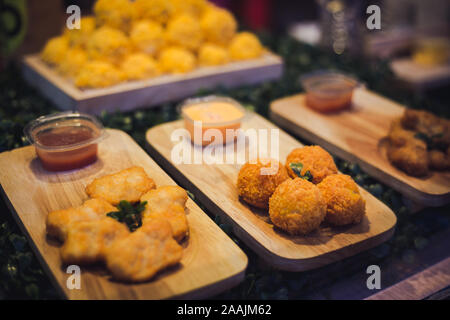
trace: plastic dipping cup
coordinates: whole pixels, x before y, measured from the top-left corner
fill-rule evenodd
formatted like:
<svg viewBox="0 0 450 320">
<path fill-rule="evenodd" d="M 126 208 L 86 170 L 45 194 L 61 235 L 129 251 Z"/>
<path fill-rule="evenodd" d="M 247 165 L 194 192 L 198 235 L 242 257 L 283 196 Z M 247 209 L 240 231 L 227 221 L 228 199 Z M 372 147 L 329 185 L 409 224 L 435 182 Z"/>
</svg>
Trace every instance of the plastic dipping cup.
<svg viewBox="0 0 450 320">
<path fill-rule="evenodd" d="M 181 113 L 184 119 L 185 127 L 190 134 L 191 140 L 194 144 L 205 146 L 211 144 L 224 144 L 233 141 L 237 138 L 237 130 L 240 129 L 242 121 L 247 113 L 240 103 L 230 98 L 214 96 L 208 96 L 206 97 L 186 100 L 181 106 Z M 195 122 L 201 124 L 201 136 L 199 141 L 195 141 Z M 217 134 L 221 135 L 221 139 L 217 139 Z M 210 138 L 207 137 L 208 134 L 212 134 Z M 207 131 L 214 128 L 215 130 Z"/>
<path fill-rule="evenodd" d="M 64 112 L 41 117 L 31 122 L 25 127 L 24 132 L 27 138 L 35 147 L 36 152 L 44 168 L 50 171 L 62 171 L 76 169 L 89 165 L 97 160 L 98 147 L 98 143 L 105 135 L 103 127 L 93 116 L 76 112 Z"/>
<path fill-rule="evenodd" d="M 336 112 L 348 108 L 351 104 L 354 89 L 359 85 L 358 81 L 353 78 L 337 72 L 322 71 L 313 73 L 303 76 L 300 80 L 303 87 L 306 91 L 306 104 L 311 108 L 321 112 Z"/>
</svg>

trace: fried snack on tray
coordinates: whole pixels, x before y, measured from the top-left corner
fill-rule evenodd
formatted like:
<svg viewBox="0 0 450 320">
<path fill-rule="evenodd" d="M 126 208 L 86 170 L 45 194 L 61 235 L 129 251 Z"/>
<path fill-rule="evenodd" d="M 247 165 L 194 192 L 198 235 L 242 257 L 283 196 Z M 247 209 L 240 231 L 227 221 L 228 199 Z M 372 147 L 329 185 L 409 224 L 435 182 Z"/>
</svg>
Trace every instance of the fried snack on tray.
<svg viewBox="0 0 450 320">
<path fill-rule="evenodd" d="M 189 228 L 185 212 L 185 204 L 187 200 L 187 194 L 185 190 L 177 186 L 163 186 L 150 191 L 141 197 L 141 202 L 147 201 L 147 205 L 142 215 L 142 222 L 144 226 L 156 219 L 164 219 L 168 221 L 171 226 L 174 239 L 180 241 L 187 236 Z"/>
<path fill-rule="evenodd" d="M 321 147 L 316 145 L 317 146 L 306 146 L 292 150 L 290 154 L 287 156 L 286 163 L 286 168 L 290 177 L 297 178 L 298 176 L 291 167 L 292 164 L 296 165 L 300 164 L 301 168 L 300 175 L 303 177 L 308 175 L 308 170 L 313 179 L 310 181 L 316 184 L 323 180 L 326 176 L 337 173 L 337 168 L 331 155 Z"/>
<path fill-rule="evenodd" d="M 310 182 L 301 178 L 296 178 L 292 180 L 289 179 L 280 184 L 270 198 L 269 203 L 269 212 L 270 218 L 274 225 L 286 232 L 292 235 L 303 235 L 311 232 L 317 229 L 325 218 L 327 206 L 318 187 Z"/>
<path fill-rule="evenodd" d="M 105 218 L 107 213 L 116 210 L 116 208 L 106 201 L 102 199 L 89 199 L 82 204 L 81 206 L 67 209 L 50 212 L 47 217 L 46 226 L 47 234 L 62 241 L 66 239 L 68 230 L 71 228 L 72 224 L 77 222 L 99 220 Z"/>
<path fill-rule="evenodd" d="M 136 282 L 140 282 L 148 280 L 154 276 L 157 272 L 165 268 L 176 264 L 181 260 L 183 249 L 173 238 L 170 224 L 165 219 L 153 219 L 150 223 L 146 223 L 140 228 L 123 239 L 114 242 L 106 251 L 106 263 L 107 267 L 111 272 L 114 278 L 124 281 Z"/>
<path fill-rule="evenodd" d="M 365 201 L 361 196 L 357 185 L 350 176 L 342 174 L 334 174 L 328 176 L 317 185 L 327 205 L 327 211 L 325 221 L 333 225 L 340 226 L 360 222 L 365 213 Z"/>
<path fill-rule="evenodd" d="M 117 205 L 122 199 L 133 203 L 139 201 L 143 194 L 156 187 L 154 181 L 148 177 L 143 168 L 141 167 L 134 166 L 116 173 L 108 175 L 95 179 L 86 187 L 86 191 L 89 196 L 93 198 L 102 198 L 114 205 Z"/>
<path fill-rule="evenodd" d="M 69 228 L 66 240 L 60 250 L 62 261 L 66 264 L 89 264 L 103 261 L 105 256 L 105 251 L 115 240 L 125 238 L 129 233 L 128 229 L 125 224 L 119 222 L 111 218 L 105 216 L 103 219 L 88 221 L 81 221 L 73 223 Z"/>
<path fill-rule="evenodd" d="M 269 204 L 269 199 L 279 184 L 288 179 L 289 179 L 286 169 L 280 162 L 273 159 L 257 159 L 256 163 L 248 162 L 242 166 L 239 172 L 237 182 L 238 194 L 243 200 L 253 206 L 260 208 L 268 208 Z M 274 168 L 274 172 L 270 172 L 270 168 Z M 267 172 L 263 172 L 262 170 L 267 170 Z"/>
</svg>

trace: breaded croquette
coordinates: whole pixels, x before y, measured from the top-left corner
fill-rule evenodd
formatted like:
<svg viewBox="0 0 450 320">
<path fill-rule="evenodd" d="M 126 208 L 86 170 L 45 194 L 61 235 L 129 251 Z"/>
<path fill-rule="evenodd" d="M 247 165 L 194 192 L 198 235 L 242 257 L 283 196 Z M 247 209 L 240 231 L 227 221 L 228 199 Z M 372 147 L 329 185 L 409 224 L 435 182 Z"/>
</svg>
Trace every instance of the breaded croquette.
<svg viewBox="0 0 450 320">
<path fill-rule="evenodd" d="M 144 224 L 143 226 L 120 241 L 114 242 L 106 251 L 106 265 L 111 272 L 114 278 L 124 281 L 139 282 L 145 281 L 153 277 L 159 271 L 169 266 L 175 265 L 181 260 L 183 248 L 173 239 L 170 225 L 166 220 L 160 219 L 155 219 L 150 223 Z"/>
<path fill-rule="evenodd" d="M 321 192 L 323 198 L 327 205 L 325 221 L 333 225 L 340 226 L 360 222 L 365 213 L 365 201 L 361 196 L 357 185 L 350 176 L 342 174 L 335 174 L 328 176 L 317 185 Z"/>
<path fill-rule="evenodd" d="M 68 231 L 67 238 L 64 244 L 61 248 L 61 255 L 62 261 L 66 264 L 88 264 L 103 261 L 105 256 L 105 251 L 115 240 L 125 238 L 129 233 L 128 229 L 125 224 L 123 224 L 111 218 L 105 216 L 103 219 L 99 220 L 77 222 L 72 224 Z"/>
<path fill-rule="evenodd" d="M 307 176 L 308 170 L 313 179 L 310 181 L 316 184 L 323 180 L 326 176 L 338 173 L 337 168 L 331 155 L 321 147 L 316 145 L 317 146 L 305 146 L 301 148 L 297 148 L 291 151 L 286 160 L 286 168 L 290 177 L 295 178 L 299 176 L 292 170 L 292 164 L 296 165 L 300 164 L 302 168 L 300 172 L 302 177 Z"/>
<path fill-rule="evenodd" d="M 117 205 L 122 199 L 133 203 L 139 201 L 142 195 L 150 190 L 155 188 L 155 184 L 153 180 L 149 178 L 142 167 L 134 166 L 116 173 L 108 175 L 95 179 L 86 187 L 86 191 L 89 196 L 93 198 L 102 198 L 114 205 Z"/>
<path fill-rule="evenodd" d="M 81 221 L 87 221 L 98 220 L 106 217 L 106 214 L 117 209 L 103 199 L 89 199 L 82 204 L 81 206 L 67 209 L 50 212 L 47 217 L 46 226 L 47 234 L 57 238 L 61 241 L 65 240 L 69 229 L 73 223 Z"/>
<path fill-rule="evenodd" d="M 430 168 L 441 171 L 441 170 L 445 170 L 450 168 L 450 156 L 447 154 L 441 151 L 437 150 L 431 150 L 428 152 L 428 156 L 429 164 Z"/>
<path fill-rule="evenodd" d="M 270 198 L 269 203 L 269 212 L 270 218 L 274 225 L 288 233 L 294 235 L 300 235 L 309 233 L 318 228 L 325 217 L 327 206 L 318 187 L 312 183 L 301 178 L 296 178 L 287 180 L 280 184 Z"/>
<path fill-rule="evenodd" d="M 143 225 L 150 223 L 155 219 L 164 218 L 170 223 L 174 239 L 180 241 L 187 236 L 189 228 L 187 218 L 185 212 L 185 204 L 187 200 L 187 194 L 185 190 L 177 186 L 164 186 L 150 191 L 141 197 L 141 202 L 147 201 L 147 205 L 142 215 L 142 221 Z"/>
<path fill-rule="evenodd" d="M 253 206 L 260 208 L 268 208 L 269 203 L 269 199 L 279 184 L 288 179 L 289 179 L 286 169 L 280 162 L 272 159 L 259 159 L 254 163 L 247 163 L 242 166 L 239 172 L 237 181 L 238 193 L 243 200 Z M 274 172 L 268 172 L 269 168 L 274 168 Z M 262 171 L 264 168 L 267 172 Z"/>
<path fill-rule="evenodd" d="M 387 152 L 387 156 L 390 162 L 395 166 L 406 172 L 409 175 L 419 177 L 427 175 L 429 173 L 428 168 L 428 157 L 427 150 L 423 148 L 408 144 L 400 147 L 389 146 Z"/>
<path fill-rule="evenodd" d="M 396 119 L 392 121 L 388 135 L 388 138 L 391 145 L 397 147 L 402 147 L 406 145 L 409 145 L 425 149 L 427 148 L 426 143 L 422 140 L 415 137 L 416 132 L 403 128 L 402 125 L 401 119 Z"/>
</svg>

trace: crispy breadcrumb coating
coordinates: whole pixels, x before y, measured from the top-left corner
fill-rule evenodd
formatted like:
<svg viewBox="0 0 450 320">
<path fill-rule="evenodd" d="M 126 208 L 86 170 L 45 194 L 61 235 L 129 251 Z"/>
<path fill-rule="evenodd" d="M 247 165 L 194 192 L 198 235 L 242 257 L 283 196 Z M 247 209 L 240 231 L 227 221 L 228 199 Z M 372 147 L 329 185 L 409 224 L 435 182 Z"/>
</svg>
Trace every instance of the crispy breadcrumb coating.
<svg viewBox="0 0 450 320">
<path fill-rule="evenodd" d="M 237 23 L 235 19 L 231 13 L 223 9 L 213 6 L 208 6 L 200 21 L 200 23 L 203 33 L 205 39 L 210 42 L 223 45 L 227 45 L 235 35 L 237 27 Z"/>
<path fill-rule="evenodd" d="M 172 3 L 173 7 L 173 13 L 174 15 L 181 14 L 189 14 L 193 16 L 194 17 L 198 18 L 202 15 L 204 11 L 208 6 L 209 5 L 208 1 L 204 0 L 168 0 Z"/>
<path fill-rule="evenodd" d="M 106 217 L 106 214 L 117 209 L 103 199 L 89 199 L 80 206 L 67 209 L 50 212 L 47 216 L 46 225 L 47 234 L 52 237 L 55 237 L 61 241 L 66 240 L 67 233 L 73 223 L 81 221 L 87 221 L 98 220 Z"/>
<path fill-rule="evenodd" d="M 289 179 L 286 169 L 281 163 L 275 160 L 263 159 L 258 159 L 256 163 L 247 163 L 242 166 L 239 172 L 237 182 L 238 194 L 244 201 L 258 208 L 268 208 L 269 203 L 269 199 L 279 184 L 288 179 Z M 276 171 L 272 174 L 262 174 L 261 168 L 269 168 L 274 166 Z"/>
<path fill-rule="evenodd" d="M 365 213 L 365 201 L 361 196 L 357 185 L 350 176 L 342 174 L 334 174 L 326 177 L 317 185 L 320 190 L 327 205 L 327 211 L 325 221 L 330 224 L 337 226 L 340 226 L 360 222 Z"/>
<path fill-rule="evenodd" d="M 167 0 L 137 0 L 133 2 L 136 14 L 137 19 L 148 19 L 164 24 L 168 21 L 173 14 L 175 9 L 173 3 Z"/>
<path fill-rule="evenodd" d="M 323 180 L 328 175 L 337 173 L 337 168 L 332 157 L 329 153 L 319 146 L 304 146 L 304 147 L 295 149 L 287 156 L 286 163 L 286 168 L 290 177 L 294 178 L 298 177 L 291 168 L 290 165 L 292 163 L 301 163 L 303 167 L 301 171 L 301 175 L 305 176 L 308 170 L 312 176 L 312 182 L 316 184 Z"/>
<path fill-rule="evenodd" d="M 153 55 L 157 54 L 165 45 L 165 41 L 164 30 L 162 26 L 158 23 L 148 20 L 140 20 L 134 24 L 131 30 L 130 35 L 130 39 L 133 46 L 137 49 L 145 53 Z"/>
<path fill-rule="evenodd" d="M 286 232 L 292 235 L 303 235 L 311 232 L 317 229 L 325 218 L 327 206 L 318 187 L 312 183 L 301 178 L 296 178 L 292 180 L 289 179 L 280 184 L 270 198 L 269 203 L 269 212 L 270 218 L 274 225 Z"/>
<path fill-rule="evenodd" d="M 209 66 L 220 65 L 225 64 L 229 62 L 229 56 L 228 52 L 224 47 L 210 43 L 206 43 L 200 47 L 198 55 L 199 65 L 205 66 Z"/>
<path fill-rule="evenodd" d="M 103 219 L 90 221 L 82 221 L 74 223 L 69 229 L 66 240 L 60 250 L 62 261 L 66 264 L 89 264 L 103 261 L 105 257 L 105 251 L 115 242 L 113 241 L 124 239 L 129 233 L 128 228 L 123 224 L 111 218 L 105 216 Z"/>
<path fill-rule="evenodd" d="M 48 40 L 41 53 L 42 60 L 50 64 L 58 65 L 60 63 L 65 59 L 67 52 L 69 48 L 69 43 L 67 37 L 63 36 L 58 36 L 60 37 L 55 37 Z"/>
<path fill-rule="evenodd" d="M 87 63 L 88 59 L 86 52 L 82 49 L 78 47 L 72 48 L 67 51 L 64 59 L 59 63 L 58 69 L 62 74 L 73 78 L 77 76 L 82 68 Z"/>
<path fill-rule="evenodd" d="M 159 74 L 158 64 L 154 59 L 146 54 L 142 53 L 136 53 L 130 55 L 126 57 L 121 66 L 121 69 L 125 75 L 127 80 L 136 80 L 155 77 Z"/>
<path fill-rule="evenodd" d="M 156 219 L 149 223 L 145 224 L 140 228 L 123 239 L 114 242 L 106 251 L 106 263 L 107 267 L 116 279 L 124 281 L 136 282 L 140 282 L 148 280 L 154 276 L 157 272 L 169 266 L 177 264 L 182 259 L 183 249 L 172 237 L 172 232 L 170 224 L 165 219 Z"/>
<path fill-rule="evenodd" d="M 190 71 L 194 69 L 196 65 L 196 59 L 194 55 L 190 51 L 183 48 L 175 47 L 170 47 L 162 50 L 158 61 L 159 67 L 162 72 L 175 73 L 185 73 Z"/>
<path fill-rule="evenodd" d="M 123 57 L 127 55 L 130 51 L 130 44 L 129 40 L 123 32 L 117 29 L 105 26 L 98 29 L 93 33 L 89 40 L 87 44 L 87 52 L 91 60 L 102 60 L 107 61 L 113 64 L 118 64 L 122 61 Z"/>
<path fill-rule="evenodd" d="M 118 205 L 120 201 L 125 200 L 132 203 L 140 200 L 141 196 L 150 190 L 156 188 L 154 181 L 148 177 L 146 173 L 142 167 L 134 166 L 121 171 L 94 179 L 86 188 L 86 193 L 93 198 L 101 198 L 114 205 Z"/>
<path fill-rule="evenodd" d="M 181 14 L 171 19 L 168 23 L 166 33 L 166 38 L 169 43 L 173 45 L 183 47 L 190 50 L 195 51 L 201 45 L 203 36 L 200 24 L 197 19 L 192 16 L 188 14 Z"/>
<path fill-rule="evenodd" d="M 260 42 L 258 38 L 253 34 L 249 32 L 241 32 L 235 36 L 232 40 L 230 44 L 229 49 L 231 59 L 236 60 L 241 60 L 252 59 L 260 57 L 264 51 L 263 47 Z"/>
<path fill-rule="evenodd" d="M 80 69 L 78 74 L 75 79 L 75 86 L 83 88 L 98 88 L 105 87 L 117 84 L 125 79 L 123 72 L 110 63 L 103 61 L 92 61 L 87 63 Z"/>
<path fill-rule="evenodd" d="M 67 38 L 71 47 L 76 47 L 85 48 L 86 45 L 89 38 L 96 29 L 96 21 L 95 17 L 91 16 L 85 16 L 80 19 L 80 29 L 65 29 L 64 34 Z"/>
<path fill-rule="evenodd" d="M 103 25 L 122 30 L 126 32 L 128 31 L 130 27 L 132 22 L 135 18 L 136 14 L 134 4 L 129 0 L 97 0 L 94 6 L 93 10 L 95 14 L 96 19 L 99 26 L 103 26 Z"/>
</svg>

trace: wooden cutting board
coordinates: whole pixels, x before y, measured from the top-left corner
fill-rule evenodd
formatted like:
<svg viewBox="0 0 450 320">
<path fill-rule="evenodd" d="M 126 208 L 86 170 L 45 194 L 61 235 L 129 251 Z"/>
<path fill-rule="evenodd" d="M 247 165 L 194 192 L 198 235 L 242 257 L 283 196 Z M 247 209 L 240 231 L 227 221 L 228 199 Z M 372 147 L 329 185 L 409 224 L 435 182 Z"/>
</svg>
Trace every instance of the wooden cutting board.
<svg viewBox="0 0 450 320">
<path fill-rule="evenodd" d="M 434 172 L 429 176 L 422 178 L 412 177 L 391 165 L 386 156 L 386 137 L 392 120 L 401 116 L 405 110 L 403 106 L 365 89 L 356 89 L 353 98 L 353 104 L 350 110 L 334 114 L 325 115 L 308 108 L 305 103 L 305 95 L 301 94 L 276 100 L 270 104 L 270 118 L 282 127 L 314 143 L 321 145 L 334 154 L 349 161 L 358 163 L 367 173 L 393 188 L 415 202 L 428 206 L 440 206 L 450 202 L 450 172 Z"/>
<path fill-rule="evenodd" d="M 385 205 L 363 189 L 360 189 L 366 203 L 367 214 L 360 224 L 338 228 L 321 227 L 319 231 L 306 236 L 290 236 L 278 230 L 274 229 L 266 211 L 256 209 L 239 200 L 236 186 L 237 176 L 242 164 L 176 164 L 171 159 L 172 148 L 181 142 L 171 142 L 171 135 L 177 129 L 184 128 L 182 120 L 156 126 L 148 130 L 146 136 L 149 153 L 182 185 L 190 190 L 210 211 L 220 215 L 233 226 L 236 235 L 271 265 L 277 268 L 290 271 L 303 271 L 319 267 L 355 254 L 375 246 L 389 239 L 393 233 L 396 222 L 396 215 Z M 268 129 L 279 130 L 279 159 L 283 162 L 291 150 L 302 145 L 287 134 L 260 116 L 254 113 L 250 113 L 242 125 L 242 129 Z M 186 136 L 181 143 L 192 153 L 192 157 L 202 157 L 202 148 L 194 147 Z M 231 150 L 230 154 L 234 157 L 242 156 L 247 162 L 249 150 L 248 145 L 244 148 Z M 269 151 L 272 145 L 270 139 L 267 139 Z"/>
<path fill-rule="evenodd" d="M 187 215 L 190 228 L 190 237 L 183 243 L 184 249 L 183 257 L 179 265 L 162 272 L 153 280 L 139 284 L 128 284 L 117 282 L 111 279 L 104 267 L 91 268 L 81 266 L 81 290 L 68 290 L 66 284 L 69 275 L 62 265 L 59 253 L 58 244 L 46 237 L 45 220 L 48 212 L 79 205 L 86 199 L 85 186 L 95 178 L 127 168 L 134 165 L 142 166 L 158 186 L 175 184 L 171 178 L 123 131 L 107 129 L 108 137 L 99 144 L 99 161 L 83 169 L 64 173 L 51 173 L 44 170 L 36 156 L 34 147 L 29 146 L 0 154 L 0 181 L 3 193 L 15 219 L 29 239 L 31 246 L 56 287 L 61 291 L 62 295 L 70 299 L 133 299 L 202 298 L 216 294 L 237 284 L 243 280 L 248 258 L 242 251 L 190 198 L 187 203 L 188 211 Z"/>
<path fill-rule="evenodd" d="M 99 114 L 104 110 L 111 112 L 118 110 L 127 111 L 142 107 L 154 106 L 166 102 L 179 100 L 190 96 L 202 89 L 214 88 L 218 86 L 234 87 L 246 84 L 254 84 L 279 78 L 282 74 L 283 62 L 280 57 L 272 53 L 268 53 L 259 58 L 250 60 L 234 62 L 219 66 L 201 67 L 184 74 L 171 74 L 143 80 L 124 82 L 110 87 L 91 89 L 80 89 L 75 86 L 72 81 L 59 74 L 40 59 L 39 55 L 29 55 L 24 58 L 22 70 L 24 77 L 31 86 L 35 87 L 58 107 L 64 110 L 75 110 L 95 114 Z"/>
</svg>

